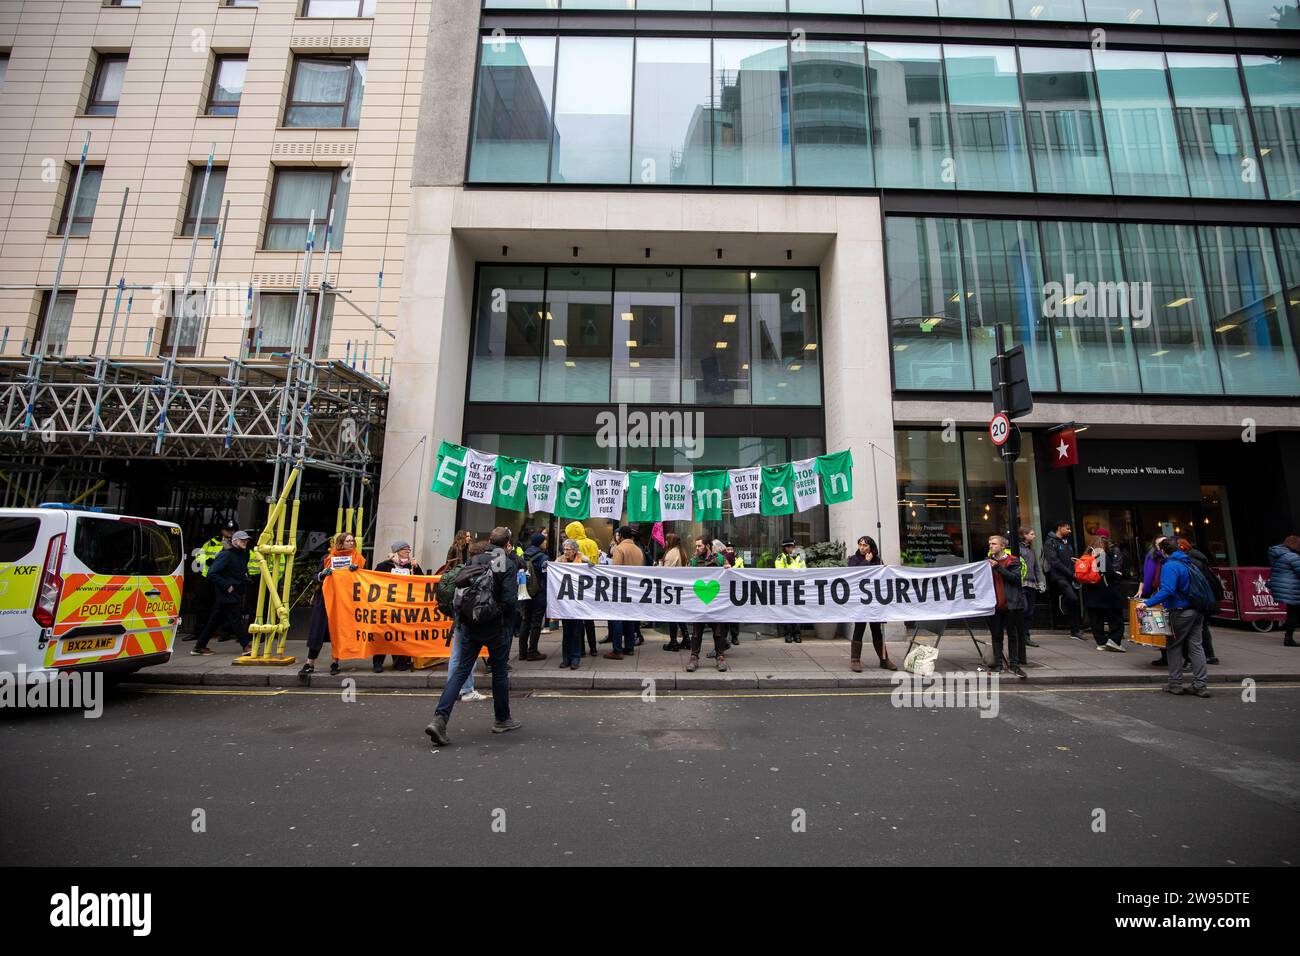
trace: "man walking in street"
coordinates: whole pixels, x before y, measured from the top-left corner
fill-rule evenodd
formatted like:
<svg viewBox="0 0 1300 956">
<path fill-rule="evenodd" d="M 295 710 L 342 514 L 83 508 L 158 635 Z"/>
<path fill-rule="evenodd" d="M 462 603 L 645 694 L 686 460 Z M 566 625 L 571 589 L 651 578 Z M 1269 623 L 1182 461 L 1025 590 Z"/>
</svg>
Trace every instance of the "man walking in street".
<svg viewBox="0 0 1300 956">
<path fill-rule="evenodd" d="M 1082 630 L 1082 616 L 1079 590 L 1075 585 L 1074 570 L 1075 553 L 1069 539 L 1072 531 L 1070 521 L 1059 521 L 1053 532 L 1048 535 L 1044 546 L 1043 557 L 1047 567 L 1047 575 L 1060 603 L 1060 611 L 1067 618 L 1071 637 L 1081 642 L 1085 640 Z"/>
<path fill-rule="evenodd" d="M 805 563 L 803 554 L 795 550 L 796 544 L 792 538 L 788 538 L 782 541 L 782 554 L 775 559 L 775 568 L 783 570 L 805 570 Z M 784 638 L 785 643 L 801 643 L 800 626 L 795 623 L 783 623 L 778 625 L 778 631 Z"/>
<path fill-rule="evenodd" d="M 1179 550 L 1172 539 L 1166 538 L 1160 542 L 1160 548 L 1166 559 L 1162 568 L 1159 588 L 1155 593 L 1138 604 L 1139 614 L 1148 606 L 1164 606 L 1168 609 L 1173 634 L 1168 640 L 1166 650 L 1170 680 L 1163 690 L 1174 695 L 1190 694 L 1204 698 L 1211 696 L 1206 686 L 1208 678 L 1206 662 L 1202 641 L 1201 612 L 1193 605 L 1190 594 L 1190 575 L 1197 572 L 1187 553 Z M 1185 646 L 1192 671 L 1192 685 L 1190 690 L 1184 688 L 1182 681 L 1184 666 L 1182 651 Z"/>
<path fill-rule="evenodd" d="M 456 580 L 455 615 L 460 631 L 461 653 L 441 693 L 433 719 L 425 730 L 435 747 L 450 744 L 447 728 L 450 716 L 463 684 L 481 649 L 486 646 L 490 658 L 494 715 L 493 733 L 503 733 L 520 728 L 521 723 L 511 717 L 509 703 L 509 658 L 512 642 L 510 624 L 516 611 L 518 590 L 516 558 L 510 546 L 511 531 L 503 526 L 492 530 L 488 544 L 477 542 L 470 549 L 470 562 Z"/>
<path fill-rule="evenodd" d="M 213 591 L 214 602 L 212 610 L 191 651 L 191 656 L 211 656 L 214 652 L 206 646 L 219 626 L 230 636 L 240 642 L 242 652 L 247 652 L 250 642 L 244 623 L 243 614 L 244 595 L 249 581 L 247 571 L 249 559 L 248 549 L 250 537 L 245 531 L 235 531 L 231 538 L 231 547 L 218 553 L 208 570 L 207 580 Z"/>
</svg>

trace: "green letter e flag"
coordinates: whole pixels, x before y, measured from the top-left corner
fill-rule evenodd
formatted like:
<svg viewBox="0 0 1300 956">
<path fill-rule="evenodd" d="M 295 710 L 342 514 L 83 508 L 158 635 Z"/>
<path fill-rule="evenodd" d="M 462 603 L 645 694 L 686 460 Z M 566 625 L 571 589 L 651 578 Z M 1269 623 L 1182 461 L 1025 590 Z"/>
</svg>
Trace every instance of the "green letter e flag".
<svg viewBox="0 0 1300 956">
<path fill-rule="evenodd" d="M 816 468 L 821 480 L 821 496 L 824 504 L 842 503 L 851 500 L 853 495 L 853 461 L 850 449 L 840 452 L 819 456 L 816 460 Z"/>
<path fill-rule="evenodd" d="M 792 462 L 777 466 L 763 466 L 761 475 L 760 513 L 765 516 L 793 515 L 795 509 L 794 500 L 794 468 Z"/>
<path fill-rule="evenodd" d="M 589 469 L 568 467 L 563 468 L 562 482 L 559 492 L 555 515 L 559 518 L 581 520 L 589 517 L 591 492 L 588 480 Z"/>
<path fill-rule="evenodd" d="M 442 440 L 436 457 L 433 481 L 430 491 L 457 501 L 460 497 L 466 469 L 464 463 L 467 456 L 467 448 Z"/>
</svg>

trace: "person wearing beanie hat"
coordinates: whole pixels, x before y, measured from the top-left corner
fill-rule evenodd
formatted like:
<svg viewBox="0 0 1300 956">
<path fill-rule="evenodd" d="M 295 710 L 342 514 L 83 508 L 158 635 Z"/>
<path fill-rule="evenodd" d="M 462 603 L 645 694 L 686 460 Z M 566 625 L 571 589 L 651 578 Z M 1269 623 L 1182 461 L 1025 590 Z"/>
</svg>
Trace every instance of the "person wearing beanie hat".
<svg viewBox="0 0 1300 956">
<path fill-rule="evenodd" d="M 527 547 L 523 552 L 521 568 L 526 574 L 527 567 L 531 567 L 533 580 L 531 588 L 521 591 L 519 608 L 520 620 L 518 632 L 519 650 L 519 661 L 543 661 L 549 656 L 539 651 L 540 636 L 546 613 L 546 575 L 547 557 L 544 547 L 546 532 L 535 532 L 529 538 Z"/>
<path fill-rule="evenodd" d="M 197 636 L 195 646 L 190 652 L 192 656 L 211 656 L 214 652 L 206 646 L 218 627 L 224 629 L 229 636 L 239 641 L 242 652 L 246 653 L 251 643 L 243 618 L 244 595 L 248 585 L 249 535 L 244 531 L 235 531 L 231 538 L 231 546 L 217 555 L 208 571 L 208 581 L 213 591 L 214 601 L 208 620 Z"/>
<path fill-rule="evenodd" d="M 1109 530 L 1105 526 L 1096 528 L 1089 551 L 1100 579 L 1094 583 L 1082 582 L 1081 597 L 1098 651 L 1123 652 L 1123 609 L 1126 605 L 1119 591 L 1124 563 L 1122 552 L 1111 542 Z"/>
<path fill-rule="evenodd" d="M 412 550 L 409 542 L 399 539 L 391 544 L 389 558 L 377 564 L 373 570 L 380 572 L 404 575 L 425 575 L 423 569 L 412 560 Z M 410 671 L 414 669 L 413 658 L 403 655 L 393 655 L 394 671 Z M 372 668 L 375 673 L 382 673 L 385 654 L 372 655 Z"/>
</svg>

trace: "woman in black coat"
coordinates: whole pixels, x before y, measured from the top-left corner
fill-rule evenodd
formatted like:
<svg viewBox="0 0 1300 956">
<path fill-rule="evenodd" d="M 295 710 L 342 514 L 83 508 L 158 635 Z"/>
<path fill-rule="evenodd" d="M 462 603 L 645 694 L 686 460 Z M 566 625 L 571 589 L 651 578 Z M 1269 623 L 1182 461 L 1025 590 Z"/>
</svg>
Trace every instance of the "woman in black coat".
<svg viewBox="0 0 1300 956">
<path fill-rule="evenodd" d="M 390 557 L 375 566 L 374 571 L 397 574 L 423 576 L 425 573 L 419 565 L 412 560 L 412 550 L 410 544 L 405 541 L 399 541 L 392 544 Z M 413 660 L 410 656 L 393 655 L 395 671 L 409 671 L 414 669 Z M 382 673 L 385 654 L 372 655 L 372 668 L 375 673 Z"/>
<path fill-rule="evenodd" d="M 1123 610 L 1126 605 L 1119 589 L 1123 570 L 1123 560 L 1118 548 L 1111 544 L 1108 529 L 1098 528 L 1089 552 L 1093 555 L 1100 578 L 1098 583 L 1082 583 L 1082 600 L 1097 647 L 1102 650 L 1123 652 Z"/>
<path fill-rule="evenodd" d="M 863 536 L 858 539 L 857 550 L 847 561 L 847 566 L 854 567 L 877 565 L 884 565 L 875 540 L 868 536 Z M 898 669 L 889 659 L 881 623 L 872 621 L 870 625 L 873 647 L 879 659 L 880 667 L 890 671 Z M 852 633 L 850 669 L 855 672 L 862 672 L 861 657 L 864 635 L 868 622 L 855 622 Z"/>
</svg>

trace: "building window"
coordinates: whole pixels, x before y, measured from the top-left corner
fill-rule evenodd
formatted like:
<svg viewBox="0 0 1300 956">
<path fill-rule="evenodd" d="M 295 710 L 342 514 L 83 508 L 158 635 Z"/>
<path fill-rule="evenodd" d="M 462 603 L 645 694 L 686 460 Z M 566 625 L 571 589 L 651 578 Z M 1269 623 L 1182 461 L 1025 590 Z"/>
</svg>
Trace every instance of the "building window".
<svg viewBox="0 0 1300 956">
<path fill-rule="evenodd" d="M 938 44 L 869 43 L 871 139 L 874 145 L 877 184 L 882 187 L 940 189 L 955 189 L 941 54 Z"/>
<path fill-rule="evenodd" d="M 61 354 L 66 352 L 76 296 L 75 291 L 60 291 L 51 313 L 50 307 L 52 290 L 47 290 L 42 293 L 40 301 L 40 311 L 37 317 L 31 348 L 32 353 L 37 351 L 48 318 L 49 330 L 46 340 L 46 354 Z"/>
<path fill-rule="evenodd" d="M 1024 47 L 1019 50 L 1025 97 L 1029 145 L 1039 192 L 1111 194 L 1112 188 L 1102 129 L 1101 111 L 1096 91 L 1093 66 L 1089 50 Z"/>
<path fill-rule="evenodd" d="M 482 182 L 545 182 L 552 134 L 551 110 L 555 69 L 556 37 L 483 38 L 482 43 L 469 179 Z"/>
<path fill-rule="evenodd" d="M 715 184 L 726 186 L 789 186 L 793 184 L 790 147 L 790 112 L 787 43 L 783 41 L 740 39 L 724 39 L 713 42 L 713 171 Z"/>
<path fill-rule="evenodd" d="M 686 404 L 717 405 L 750 405 L 750 315 L 747 273 L 731 270 L 689 269 L 684 271 L 682 303 L 682 340 L 684 352 L 682 360 L 682 402 Z"/>
<path fill-rule="evenodd" d="M 342 245 L 347 209 L 349 182 L 343 170 L 335 170 L 279 168 L 275 173 L 264 248 L 268 250 L 297 250 L 304 247 L 310 220 L 314 212 L 317 246 L 323 248 L 323 239 L 331 208 L 335 211 L 332 244 L 336 248 Z"/>
<path fill-rule="evenodd" d="M 793 128 L 795 159 L 800 185 L 858 187 L 870 186 L 874 182 L 868 117 L 866 51 L 862 42 L 808 41 L 791 51 Z"/>
<path fill-rule="evenodd" d="M 711 148 L 709 123 L 711 43 L 708 39 L 682 38 L 638 38 L 636 44 L 635 97 L 632 182 L 646 184 L 709 184 L 712 180 Z"/>
<path fill-rule="evenodd" d="M 954 142 L 955 174 L 958 188 L 1022 192 L 1033 189 L 1026 148 L 1016 52 L 1012 47 L 975 46 L 944 44 L 944 61 Z"/>
<path fill-rule="evenodd" d="M 105 5 L 110 7 L 133 8 L 139 8 L 142 4 L 142 0 L 105 0 Z"/>
<path fill-rule="evenodd" d="M 1230 0 L 1233 25 L 1238 28 L 1264 29 L 1275 28 L 1294 30 L 1300 29 L 1300 3 L 1295 0 Z"/>
<path fill-rule="evenodd" d="M 296 56 L 283 125 L 292 127 L 356 128 L 359 123 L 367 66 L 367 58 L 332 57 L 323 58 Z"/>
<path fill-rule="evenodd" d="M 0 52 L 0 91 L 3 91 L 7 74 L 10 58 L 9 52 Z"/>
<path fill-rule="evenodd" d="M 562 37 L 560 41 L 561 54 L 556 82 L 553 144 L 551 150 L 550 181 L 560 183 L 628 183 L 632 100 L 633 42 L 631 38 L 581 37 Z"/>
<path fill-rule="evenodd" d="M 542 338 L 541 401 L 546 402 L 579 403 L 605 403 L 609 401 L 611 357 L 611 337 L 615 323 L 612 316 L 613 286 L 613 270 L 608 268 L 553 268 L 548 271 L 545 314 L 546 333 Z"/>
<path fill-rule="evenodd" d="M 1225 28 L 1230 27 L 1225 0 L 1159 0 L 1158 5 L 1159 20 L 1162 26 L 1184 26 Z M 1276 4 L 1281 0 L 1272 0 Z"/>
<path fill-rule="evenodd" d="M 105 116 L 115 116 L 119 105 L 128 56 L 124 54 L 98 54 L 86 111 L 86 115 Z"/>
<path fill-rule="evenodd" d="M 1180 143 L 1193 197 L 1264 199 L 1264 180 L 1258 175 L 1243 175 L 1244 171 L 1258 163 L 1238 70 L 1237 56 L 1230 54 L 1191 54 L 1170 52 L 1167 57 L 1170 80 L 1173 90 Z"/>
<path fill-rule="evenodd" d="M 243 54 L 237 55 L 218 55 L 215 60 L 206 114 L 210 116 L 237 116 L 245 79 L 247 64 L 247 56 Z"/>
<path fill-rule="evenodd" d="M 1270 199 L 1300 200 L 1300 56 L 1278 56 L 1244 55 L 1241 58 L 1258 141 L 1260 161 L 1264 171 Z"/>
<path fill-rule="evenodd" d="M 373 17 L 377 0 L 304 0 L 303 7 L 303 16 L 311 18 L 346 18 Z"/>
<path fill-rule="evenodd" d="M 73 236 L 89 236 L 102 181 L 103 167 L 86 165 L 82 172 L 80 186 L 77 190 L 75 210 L 72 208 L 74 187 L 77 179 L 77 166 L 69 164 L 67 186 L 56 234 L 62 236 L 66 231 Z M 71 210 L 71 226 L 69 230 L 69 214 Z"/>
<path fill-rule="evenodd" d="M 248 334 L 248 353 L 257 358 L 273 352 L 288 352 L 293 346 L 294 320 L 298 297 L 296 292 L 283 293 L 258 293 L 255 321 Z M 306 335 L 306 341 L 299 344 L 318 358 L 327 358 L 332 327 L 333 295 L 326 295 L 321 314 L 317 322 L 317 294 L 307 294 L 303 301 L 303 311 L 299 315 L 300 335 Z"/>
<path fill-rule="evenodd" d="M 966 304 L 957 219 L 890 217 L 886 219 L 887 269 L 889 277 L 889 305 L 895 385 L 899 389 L 936 390 L 972 390 L 973 383 L 966 323 Z"/>
<path fill-rule="evenodd" d="M 681 271 L 674 269 L 648 269 L 627 268 L 616 270 L 614 312 L 618 326 L 613 341 L 612 391 L 614 402 L 678 404 L 681 400 L 680 366 L 681 356 Z"/>
<path fill-rule="evenodd" d="M 817 273 L 811 270 L 760 270 L 749 273 L 749 297 L 752 323 L 750 364 L 754 405 L 817 405 L 821 403 L 820 353 L 818 337 Z"/>
<path fill-rule="evenodd" d="M 223 6 L 245 8 L 256 8 L 259 4 L 259 0 L 224 0 Z"/>
<path fill-rule="evenodd" d="M 538 267 L 484 266 L 480 271 L 472 360 L 470 401 L 536 402 L 539 394 L 540 364 L 544 338 L 551 339 L 550 344 L 556 350 L 567 349 L 568 335 L 551 335 L 545 300 L 545 269 Z"/>
<path fill-rule="evenodd" d="M 199 237 L 214 237 L 220 215 L 227 171 L 225 167 L 213 167 L 207 178 L 207 187 L 206 196 L 203 195 L 206 167 L 191 166 L 190 185 L 185 217 L 181 232 L 181 236 L 194 236 L 196 221 L 199 222 Z M 202 196 L 204 205 L 200 222 L 199 205 Z"/>
<path fill-rule="evenodd" d="M 1093 50 L 1094 61 L 1115 193 L 1121 195 L 1166 196 L 1188 196 L 1188 189 L 1169 90 L 1164 54 L 1156 51 L 1112 50 Z"/>
<path fill-rule="evenodd" d="M 180 290 L 173 290 L 170 297 L 159 351 L 159 355 L 171 356 L 173 349 L 173 339 L 179 329 L 180 341 L 174 345 L 177 356 L 192 356 L 196 354 L 205 305 L 205 290 L 201 289 L 192 289 L 187 293 Z"/>
</svg>

